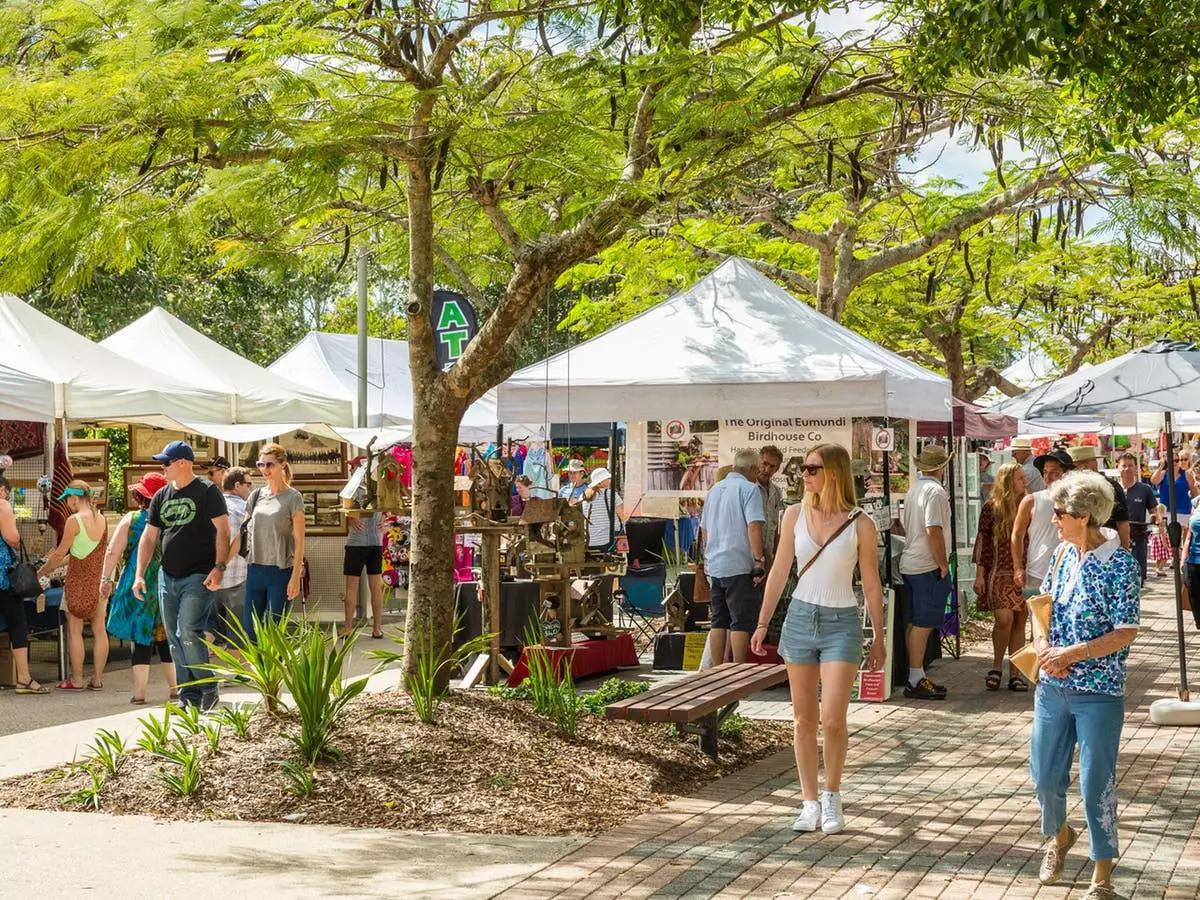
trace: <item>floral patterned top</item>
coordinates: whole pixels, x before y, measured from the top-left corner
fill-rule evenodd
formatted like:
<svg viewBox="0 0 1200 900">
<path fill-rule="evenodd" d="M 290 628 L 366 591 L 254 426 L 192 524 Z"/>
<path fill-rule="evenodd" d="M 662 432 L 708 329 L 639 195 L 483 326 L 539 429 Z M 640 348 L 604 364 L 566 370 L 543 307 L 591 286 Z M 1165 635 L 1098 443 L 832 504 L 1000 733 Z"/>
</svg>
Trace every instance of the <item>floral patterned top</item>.
<svg viewBox="0 0 1200 900">
<path fill-rule="evenodd" d="M 1106 529 L 1107 542 L 1084 556 L 1079 577 L 1075 577 L 1080 565 L 1078 547 L 1063 542 L 1056 551 L 1041 589 L 1053 597 L 1049 641 L 1052 646 L 1068 646 L 1100 637 L 1122 627 L 1137 627 L 1140 623 L 1140 574 L 1138 564 L 1130 552 L 1122 548 L 1113 531 Z M 1126 676 L 1126 662 L 1129 650 L 1128 646 L 1105 657 L 1081 660 L 1073 664 L 1066 679 L 1041 674 L 1045 681 L 1051 685 L 1085 692 L 1124 696 Z"/>
</svg>

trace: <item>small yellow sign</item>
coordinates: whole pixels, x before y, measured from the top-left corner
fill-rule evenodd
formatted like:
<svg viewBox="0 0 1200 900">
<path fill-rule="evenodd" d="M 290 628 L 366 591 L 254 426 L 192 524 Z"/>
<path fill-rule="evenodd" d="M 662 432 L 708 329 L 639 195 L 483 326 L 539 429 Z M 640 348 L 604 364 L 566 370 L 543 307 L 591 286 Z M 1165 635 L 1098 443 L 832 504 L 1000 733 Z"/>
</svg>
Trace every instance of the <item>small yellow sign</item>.
<svg viewBox="0 0 1200 900">
<path fill-rule="evenodd" d="M 690 632 L 685 634 L 685 639 L 682 668 L 686 671 L 695 671 L 699 669 L 706 641 L 707 634 L 702 632 Z"/>
</svg>

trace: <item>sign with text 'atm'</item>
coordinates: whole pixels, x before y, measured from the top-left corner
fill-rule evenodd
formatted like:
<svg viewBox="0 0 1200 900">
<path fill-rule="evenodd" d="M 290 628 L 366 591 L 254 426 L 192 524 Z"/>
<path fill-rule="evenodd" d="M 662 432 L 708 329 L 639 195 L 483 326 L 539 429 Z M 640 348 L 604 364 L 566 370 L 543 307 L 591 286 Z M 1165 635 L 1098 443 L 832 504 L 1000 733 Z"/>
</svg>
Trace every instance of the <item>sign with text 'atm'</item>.
<svg viewBox="0 0 1200 900">
<path fill-rule="evenodd" d="M 441 369 L 446 369 L 460 358 L 478 329 L 475 310 L 469 300 L 461 294 L 437 289 L 433 294 L 431 312 L 438 364 Z"/>
</svg>

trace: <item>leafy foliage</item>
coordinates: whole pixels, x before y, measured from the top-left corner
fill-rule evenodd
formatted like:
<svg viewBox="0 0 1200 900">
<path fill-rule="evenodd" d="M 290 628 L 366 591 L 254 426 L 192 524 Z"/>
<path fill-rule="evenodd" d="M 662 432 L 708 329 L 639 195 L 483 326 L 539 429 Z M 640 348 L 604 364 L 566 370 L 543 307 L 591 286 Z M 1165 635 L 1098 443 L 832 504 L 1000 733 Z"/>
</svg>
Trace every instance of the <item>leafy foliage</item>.
<svg viewBox="0 0 1200 900">
<path fill-rule="evenodd" d="M 88 776 L 88 783 L 72 792 L 63 801 L 63 805 L 95 810 L 100 810 L 102 799 L 102 791 L 106 776 L 104 766 L 94 764 L 86 767 L 86 772 Z"/>
<path fill-rule="evenodd" d="M 292 739 L 304 761 L 312 765 L 324 758 L 338 755 L 331 744 L 333 730 L 338 718 L 349 703 L 364 690 L 367 684 L 367 675 L 347 682 L 342 678 L 345 664 L 355 645 L 354 635 L 338 642 L 335 628 L 325 635 L 318 626 L 307 624 L 301 626 L 290 651 L 283 658 L 283 678 L 295 704 L 300 721 L 300 731 Z"/>
<path fill-rule="evenodd" d="M 155 776 L 171 794 L 183 797 L 191 797 L 199 790 L 202 776 L 202 757 L 198 747 L 186 743 L 182 737 L 177 737 L 173 743 L 159 751 L 157 755 L 169 765 L 160 768 Z"/>
<path fill-rule="evenodd" d="M 617 677 L 613 677 L 605 680 L 595 691 L 581 696 L 581 704 L 583 709 L 592 715 L 603 716 L 605 709 L 609 704 L 635 696 L 649 690 L 650 685 L 645 682 L 628 680 Z"/>
<path fill-rule="evenodd" d="M 528 677 L 524 683 L 528 684 L 534 709 L 554 722 L 561 736 L 569 740 L 575 739 L 579 714 L 583 708 L 582 699 L 574 685 L 570 662 L 574 649 L 561 650 L 543 645 L 535 626 L 531 624 L 526 631 L 524 656 L 528 667 Z"/>
<path fill-rule="evenodd" d="M 311 798 L 315 792 L 317 771 L 314 764 L 310 762 L 299 763 L 288 760 L 276 760 L 286 779 L 289 792 L 297 798 Z"/>
<path fill-rule="evenodd" d="M 97 733 L 96 739 L 91 746 L 92 758 L 102 769 L 105 774 L 109 776 L 117 775 L 129 754 L 129 749 L 124 738 L 112 730 L 102 729 Z"/>
<path fill-rule="evenodd" d="M 201 682 L 248 685 L 262 695 L 266 710 L 270 715 L 276 715 L 283 709 L 282 694 L 285 679 L 284 664 L 290 650 L 290 613 L 285 613 L 279 620 L 269 615 L 266 620 L 254 619 L 256 638 L 252 640 L 239 620 L 231 620 L 232 638 L 238 652 L 213 644 L 207 644 L 212 661 L 202 667 L 214 674 Z"/>
</svg>

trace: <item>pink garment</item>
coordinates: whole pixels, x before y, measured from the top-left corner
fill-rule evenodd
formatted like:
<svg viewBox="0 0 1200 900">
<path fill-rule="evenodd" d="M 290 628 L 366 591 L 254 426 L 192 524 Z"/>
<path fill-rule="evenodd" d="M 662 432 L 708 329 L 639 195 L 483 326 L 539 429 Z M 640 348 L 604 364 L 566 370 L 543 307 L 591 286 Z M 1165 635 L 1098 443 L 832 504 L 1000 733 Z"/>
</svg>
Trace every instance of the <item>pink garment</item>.
<svg viewBox="0 0 1200 900">
<path fill-rule="evenodd" d="M 393 458 L 401 466 L 401 480 L 405 488 L 411 489 L 412 485 L 412 452 L 411 447 L 397 446 L 392 448 L 390 452 Z"/>
<path fill-rule="evenodd" d="M 454 579 L 455 583 L 474 581 L 474 576 L 472 570 L 474 553 L 473 549 L 456 543 L 454 550 Z"/>
</svg>

